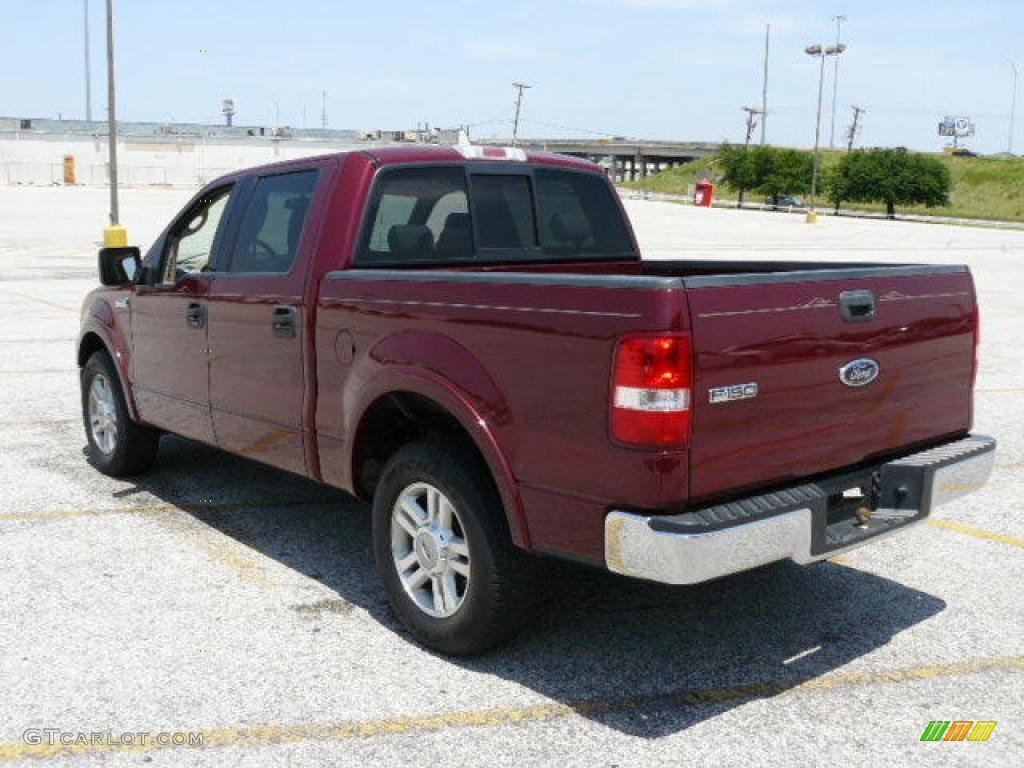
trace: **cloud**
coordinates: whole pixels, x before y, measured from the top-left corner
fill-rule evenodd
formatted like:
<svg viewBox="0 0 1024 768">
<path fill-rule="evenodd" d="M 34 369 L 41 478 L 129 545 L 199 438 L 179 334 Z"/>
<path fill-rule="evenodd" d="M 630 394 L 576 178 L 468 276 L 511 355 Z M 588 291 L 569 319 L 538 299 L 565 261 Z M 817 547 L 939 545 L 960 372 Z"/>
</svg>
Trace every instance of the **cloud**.
<svg viewBox="0 0 1024 768">
<path fill-rule="evenodd" d="M 659 10 L 682 10 L 705 9 L 724 6 L 730 4 L 730 0 L 574 0 L 577 4 L 611 7 L 620 7 Z"/>
<path fill-rule="evenodd" d="M 474 39 L 463 44 L 463 49 L 467 56 L 478 61 L 491 63 L 518 62 L 525 60 L 535 61 L 544 57 L 545 53 L 535 41 L 519 40 L 487 39 Z"/>
</svg>

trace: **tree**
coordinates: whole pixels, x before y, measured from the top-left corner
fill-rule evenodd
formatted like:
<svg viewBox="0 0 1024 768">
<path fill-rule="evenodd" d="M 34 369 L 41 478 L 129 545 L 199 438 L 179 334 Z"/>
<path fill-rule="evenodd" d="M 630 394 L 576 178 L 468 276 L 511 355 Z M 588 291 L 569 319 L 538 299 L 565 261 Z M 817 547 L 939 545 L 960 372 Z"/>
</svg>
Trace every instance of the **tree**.
<svg viewBox="0 0 1024 768">
<path fill-rule="evenodd" d="M 827 184 L 832 201 L 877 202 L 885 204 L 888 218 L 895 218 L 895 206 L 922 204 L 928 207 L 947 205 L 952 184 L 949 169 L 939 159 L 908 152 L 905 148 L 891 149 L 856 150 L 843 156 L 837 166 L 828 176 Z"/>
<path fill-rule="evenodd" d="M 813 157 L 811 153 L 792 149 L 781 149 L 771 148 L 769 153 L 761 160 L 764 164 L 761 170 L 760 181 L 756 189 L 769 196 L 783 196 L 805 194 L 810 191 L 813 172 Z"/>
<path fill-rule="evenodd" d="M 738 193 L 738 207 L 742 207 L 746 190 L 756 188 L 759 184 L 758 170 L 755 156 L 759 148 L 741 147 L 723 143 L 719 150 L 718 156 L 722 171 L 722 177 L 724 181 L 736 189 Z"/>
<path fill-rule="evenodd" d="M 767 146 L 743 147 L 724 144 L 719 151 L 719 161 L 723 170 L 723 179 L 738 190 L 738 199 L 741 207 L 745 191 L 752 190 L 773 196 L 803 194 L 810 190 L 813 165 L 813 159 L 810 153 L 789 149 L 780 149 Z"/>
</svg>

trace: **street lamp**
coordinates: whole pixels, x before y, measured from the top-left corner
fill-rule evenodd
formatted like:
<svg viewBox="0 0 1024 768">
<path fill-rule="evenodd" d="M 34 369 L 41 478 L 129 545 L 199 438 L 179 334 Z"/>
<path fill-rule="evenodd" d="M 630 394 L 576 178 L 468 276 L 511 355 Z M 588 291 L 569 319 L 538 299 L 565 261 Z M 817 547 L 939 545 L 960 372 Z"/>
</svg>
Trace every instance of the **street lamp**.
<svg viewBox="0 0 1024 768">
<path fill-rule="evenodd" d="M 833 81 L 833 88 L 831 110 L 830 139 L 830 149 L 834 149 L 835 145 L 835 136 L 836 114 L 838 94 L 838 82 L 839 58 L 837 55 L 834 62 Z M 833 20 L 836 24 L 836 47 L 840 46 L 841 30 L 841 26 L 848 18 L 843 15 L 833 16 Z"/>
<path fill-rule="evenodd" d="M 109 182 L 110 200 L 109 226 L 104 229 L 104 246 L 127 246 L 127 231 L 120 223 L 118 193 L 117 144 L 117 126 L 115 102 L 114 35 L 114 9 L 113 0 L 106 0 L 107 18 L 106 22 L 107 44 L 108 111 Z"/>
<path fill-rule="evenodd" d="M 843 44 L 825 47 L 819 44 L 806 47 L 804 52 L 811 56 L 820 58 L 820 68 L 816 120 L 811 189 L 809 207 L 807 214 L 807 222 L 812 223 L 816 221 L 817 215 L 815 207 L 815 201 L 817 190 L 817 183 L 819 172 L 819 151 L 825 61 L 828 56 L 839 56 L 847 47 Z"/>
</svg>

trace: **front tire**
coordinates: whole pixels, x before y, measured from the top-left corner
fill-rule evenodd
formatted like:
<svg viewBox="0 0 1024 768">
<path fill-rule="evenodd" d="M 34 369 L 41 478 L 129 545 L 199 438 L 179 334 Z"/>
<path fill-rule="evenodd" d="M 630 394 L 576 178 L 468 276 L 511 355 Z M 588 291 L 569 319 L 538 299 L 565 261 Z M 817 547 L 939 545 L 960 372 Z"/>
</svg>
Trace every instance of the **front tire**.
<svg viewBox="0 0 1024 768">
<path fill-rule="evenodd" d="M 105 474 L 116 477 L 138 474 L 150 468 L 157 456 L 159 433 L 133 421 L 130 417 L 118 375 L 110 356 L 104 351 L 97 351 L 89 358 L 81 372 L 82 414 L 88 443 L 87 454 L 90 462 Z"/>
<path fill-rule="evenodd" d="M 454 440 L 430 439 L 408 445 L 397 452 L 386 464 L 375 492 L 373 508 L 373 543 L 378 572 L 383 580 L 397 616 L 418 641 L 427 647 L 455 657 L 479 654 L 511 638 L 522 628 L 529 604 L 530 560 L 514 548 L 508 531 L 503 506 L 485 466 L 470 450 Z"/>
</svg>

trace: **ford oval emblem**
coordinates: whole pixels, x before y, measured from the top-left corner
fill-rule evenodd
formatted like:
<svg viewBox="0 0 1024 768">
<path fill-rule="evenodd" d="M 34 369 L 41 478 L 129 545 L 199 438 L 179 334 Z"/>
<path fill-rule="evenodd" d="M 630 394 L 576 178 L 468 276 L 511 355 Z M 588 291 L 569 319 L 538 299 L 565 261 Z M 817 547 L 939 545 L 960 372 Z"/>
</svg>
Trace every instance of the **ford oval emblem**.
<svg viewBox="0 0 1024 768">
<path fill-rule="evenodd" d="M 839 377 L 842 383 L 850 387 L 862 387 L 868 385 L 878 377 L 880 370 L 880 366 L 875 360 L 867 358 L 858 358 L 847 363 L 839 369 Z"/>
</svg>

